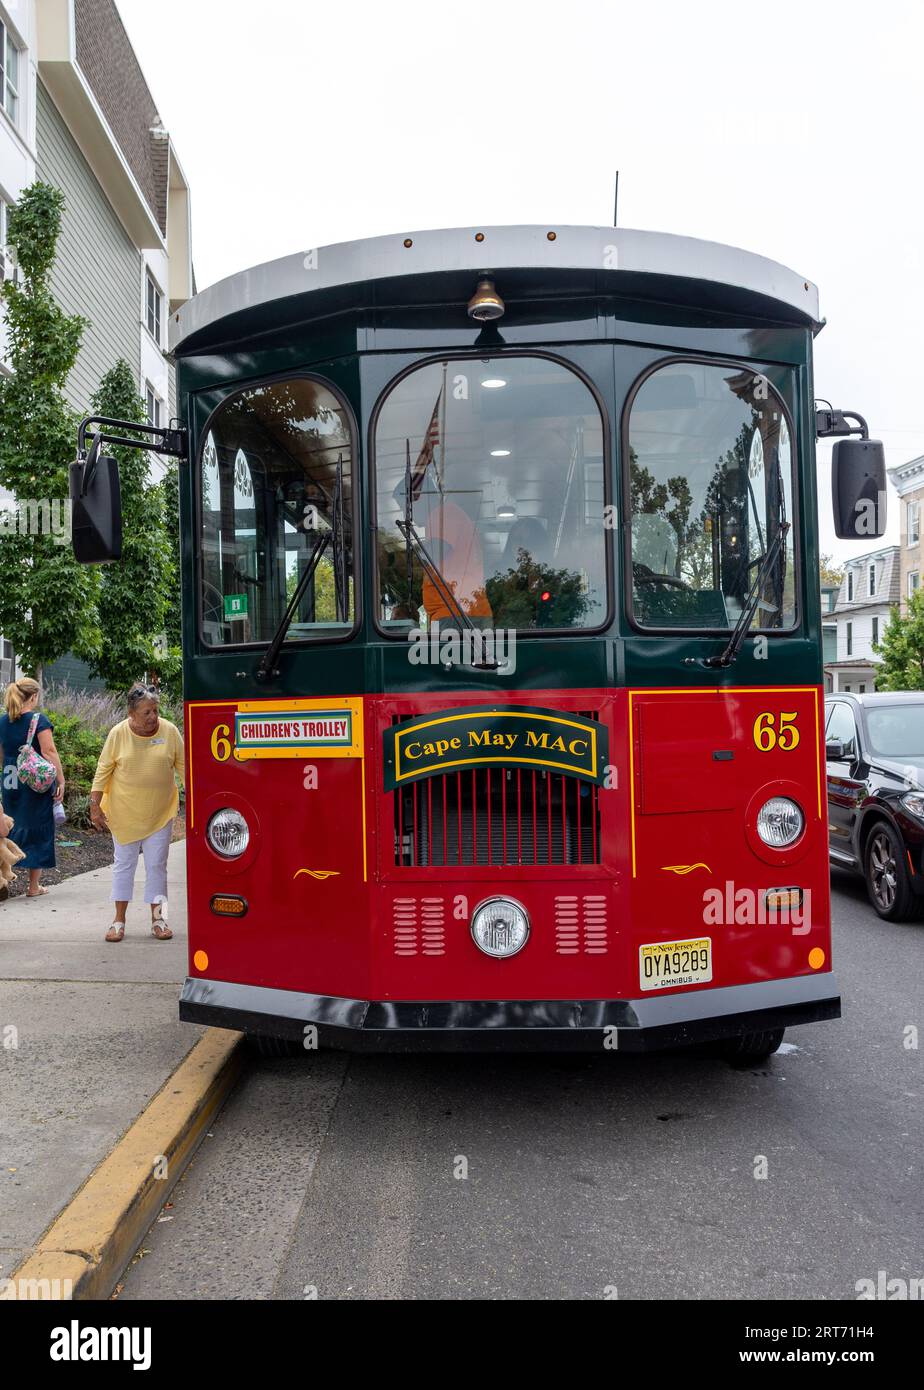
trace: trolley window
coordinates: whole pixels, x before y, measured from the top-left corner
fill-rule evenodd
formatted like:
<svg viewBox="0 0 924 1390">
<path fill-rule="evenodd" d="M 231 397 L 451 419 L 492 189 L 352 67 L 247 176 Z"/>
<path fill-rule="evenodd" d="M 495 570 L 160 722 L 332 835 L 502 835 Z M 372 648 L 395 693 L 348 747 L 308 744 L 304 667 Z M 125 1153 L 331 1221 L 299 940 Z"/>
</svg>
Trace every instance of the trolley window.
<svg viewBox="0 0 924 1390">
<path fill-rule="evenodd" d="M 295 378 L 254 387 L 229 398 L 211 418 L 200 456 L 201 555 L 200 560 L 202 634 L 210 646 L 269 643 L 297 590 L 302 588 L 285 642 L 336 637 L 352 630 L 354 623 L 352 456 L 351 428 L 345 407 L 326 384 L 307 378 Z"/>
<path fill-rule="evenodd" d="M 489 359 L 462 359 L 428 363 L 398 380 L 380 408 L 375 431 L 379 620 L 385 631 L 405 632 L 411 627 L 468 625 L 514 629 L 586 629 L 602 625 L 607 613 L 603 422 L 593 393 L 578 375 L 554 361 L 532 355 Z"/>
<path fill-rule="evenodd" d="M 644 379 L 631 402 L 628 426 L 628 478 L 633 614 L 639 625 L 660 629 L 724 630 L 734 627 L 758 578 L 760 593 L 751 629 L 788 629 L 796 623 L 795 551 L 797 519 L 793 505 L 793 463 L 792 430 L 784 403 L 762 374 L 728 364 L 685 361 L 663 365 Z"/>
</svg>

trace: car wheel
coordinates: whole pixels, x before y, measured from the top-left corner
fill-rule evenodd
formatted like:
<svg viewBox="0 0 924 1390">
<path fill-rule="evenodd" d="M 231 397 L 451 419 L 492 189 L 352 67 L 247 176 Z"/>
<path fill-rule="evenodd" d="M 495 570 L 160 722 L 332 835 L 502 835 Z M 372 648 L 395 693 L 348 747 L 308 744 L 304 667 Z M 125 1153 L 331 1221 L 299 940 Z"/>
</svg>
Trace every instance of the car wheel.
<svg viewBox="0 0 924 1390">
<path fill-rule="evenodd" d="M 733 1066 L 744 1068 L 763 1063 L 779 1049 L 784 1037 L 784 1029 L 746 1033 L 723 1041 L 721 1045 L 722 1056 Z"/>
<path fill-rule="evenodd" d="M 879 822 L 874 827 L 867 841 L 864 857 L 865 880 L 870 901 L 879 916 L 888 921 L 904 921 L 920 916 L 920 904 L 911 887 L 904 846 L 891 826 L 884 822 Z"/>
</svg>

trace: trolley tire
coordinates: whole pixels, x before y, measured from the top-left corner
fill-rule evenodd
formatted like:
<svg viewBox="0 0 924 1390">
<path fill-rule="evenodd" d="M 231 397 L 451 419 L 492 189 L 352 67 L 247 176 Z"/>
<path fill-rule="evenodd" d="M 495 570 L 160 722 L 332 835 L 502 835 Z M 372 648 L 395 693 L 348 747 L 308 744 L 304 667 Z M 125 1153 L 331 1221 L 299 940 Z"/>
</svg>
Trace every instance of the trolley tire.
<svg viewBox="0 0 924 1390">
<path fill-rule="evenodd" d="M 778 1050 L 783 1040 L 785 1030 L 781 1029 L 747 1033 L 723 1041 L 721 1045 L 722 1055 L 734 1067 L 746 1068 L 763 1063 Z"/>
<path fill-rule="evenodd" d="M 304 1055 L 305 1049 L 299 1041 L 260 1034 L 247 1034 L 247 1042 L 248 1048 L 262 1058 L 291 1058 Z"/>
<path fill-rule="evenodd" d="M 864 880 L 870 902 L 878 916 L 886 921 L 903 922 L 920 918 L 922 914 L 922 902 L 913 891 L 906 863 L 905 847 L 891 825 L 884 821 L 879 821 L 873 827 L 866 842 L 863 859 Z"/>
</svg>

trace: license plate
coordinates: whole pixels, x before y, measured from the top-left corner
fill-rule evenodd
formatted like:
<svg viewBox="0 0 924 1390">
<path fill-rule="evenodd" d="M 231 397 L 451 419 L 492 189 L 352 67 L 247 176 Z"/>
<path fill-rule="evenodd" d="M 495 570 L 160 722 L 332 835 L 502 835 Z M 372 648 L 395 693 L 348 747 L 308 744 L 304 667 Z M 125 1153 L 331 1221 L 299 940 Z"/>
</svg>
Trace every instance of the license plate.
<svg viewBox="0 0 924 1390">
<path fill-rule="evenodd" d="M 639 951 L 640 986 L 643 991 L 671 988 L 712 981 L 711 938 L 698 938 L 681 941 L 652 943 L 641 945 Z"/>
</svg>

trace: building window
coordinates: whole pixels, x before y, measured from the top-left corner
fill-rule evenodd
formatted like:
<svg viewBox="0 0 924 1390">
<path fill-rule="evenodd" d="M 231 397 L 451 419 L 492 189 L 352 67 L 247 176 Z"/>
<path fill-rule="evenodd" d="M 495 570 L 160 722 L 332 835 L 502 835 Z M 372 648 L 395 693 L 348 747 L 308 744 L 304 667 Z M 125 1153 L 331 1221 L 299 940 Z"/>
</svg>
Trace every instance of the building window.
<svg viewBox="0 0 924 1390">
<path fill-rule="evenodd" d="M 868 568 L 868 596 L 871 597 L 875 596 L 876 590 L 876 567 L 872 563 Z"/>
<path fill-rule="evenodd" d="M 907 592 L 909 598 L 919 589 L 919 571 L 908 572 L 907 581 Z"/>
<path fill-rule="evenodd" d="M 879 617 L 875 615 L 872 619 L 872 642 L 874 645 L 879 643 Z"/>
<path fill-rule="evenodd" d="M 12 121 L 16 122 L 18 107 L 18 89 L 19 51 L 6 24 L 0 17 L 0 104 Z"/>
<path fill-rule="evenodd" d="M 918 544 L 920 535 L 919 512 L 919 501 L 909 501 L 906 505 L 907 533 L 907 545 L 910 547 Z"/>
<path fill-rule="evenodd" d="M 852 570 L 848 570 L 847 577 L 847 601 L 852 603 L 854 596 L 854 576 Z"/>
<path fill-rule="evenodd" d="M 163 297 L 155 281 L 149 271 L 146 274 L 146 302 L 145 307 L 147 328 L 157 343 L 161 345 L 162 319 L 162 303 Z"/>
<path fill-rule="evenodd" d="M 866 686 L 865 683 L 860 683 L 858 687 L 858 693 L 864 694 L 866 690 Z"/>
<path fill-rule="evenodd" d="M 12 249 L 8 244 L 8 220 L 10 205 L 0 196 L 0 282 L 7 280 L 18 280 L 18 274 Z"/>
<path fill-rule="evenodd" d="M 146 382 L 145 392 L 147 423 L 154 428 L 160 428 L 162 424 L 163 409 L 161 401 L 150 382 Z"/>
<path fill-rule="evenodd" d="M 852 643 L 853 635 L 851 622 L 847 622 L 846 627 L 846 654 L 849 658 L 852 654 Z"/>
</svg>

